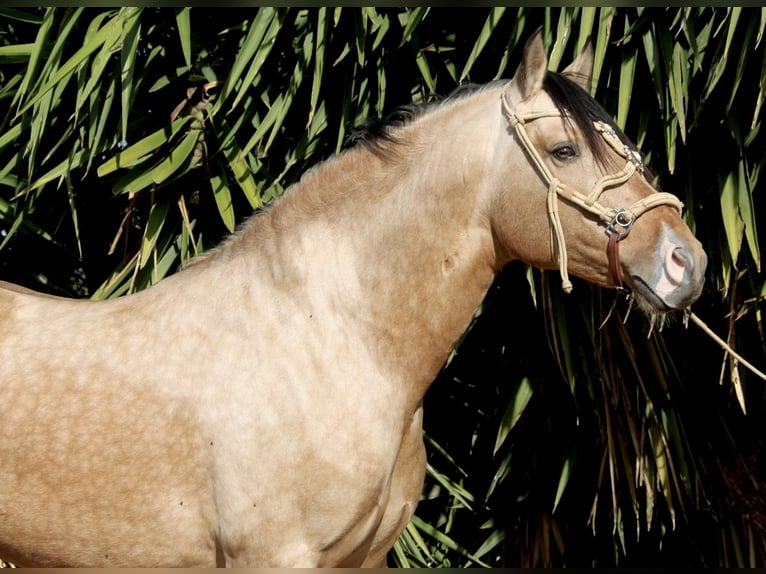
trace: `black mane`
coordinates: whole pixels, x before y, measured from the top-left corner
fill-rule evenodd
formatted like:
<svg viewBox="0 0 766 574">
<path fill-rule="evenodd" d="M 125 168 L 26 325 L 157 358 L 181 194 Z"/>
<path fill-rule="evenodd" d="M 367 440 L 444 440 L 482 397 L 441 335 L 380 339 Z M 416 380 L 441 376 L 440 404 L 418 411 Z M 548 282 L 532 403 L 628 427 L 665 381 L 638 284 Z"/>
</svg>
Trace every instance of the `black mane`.
<svg viewBox="0 0 766 574">
<path fill-rule="evenodd" d="M 460 85 L 445 97 L 438 97 L 424 104 L 409 104 L 397 107 L 386 118 L 370 118 L 363 124 L 352 129 L 345 142 L 345 147 L 360 145 L 365 147 L 376 153 L 382 153 L 386 145 L 397 142 L 395 135 L 397 129 L 428 113 L 434 109 L 460 99 L 465 98 L 499 83 L 505 83 L 505 80 L 483 84 L 471 83 Z"/>
<path fill-rule="evenodd" d="M 634 149 L 634 145 L 617 126 L 611 116 L 579 85 L 565 75 L 548 71 L 543 79 L 543 87 L 559 110 L 567 112 L 570 118 L 582 134 L 585 141 L 598 161 L 603 165 L 607 160 L 605 142 L 593 125 L 594 120 L 603 122 L 611 127 L 623 143 Z M 466 84 L 459 86 L 447 96 L 424 104 L 410 104 L 396 108 L 391 114 L 382 119 L 369 118 L 363 125 L 353 128 L 345 142 L 345 147 L 360 145 L 378 154 L 387 152 L 397 141 L 396 135 L 397 129 L 428 113 L 434 109 L 450 102 L 470 96 L 480 91 L 507 81 L 500 80 L 487 84 Z"/>
</svg>

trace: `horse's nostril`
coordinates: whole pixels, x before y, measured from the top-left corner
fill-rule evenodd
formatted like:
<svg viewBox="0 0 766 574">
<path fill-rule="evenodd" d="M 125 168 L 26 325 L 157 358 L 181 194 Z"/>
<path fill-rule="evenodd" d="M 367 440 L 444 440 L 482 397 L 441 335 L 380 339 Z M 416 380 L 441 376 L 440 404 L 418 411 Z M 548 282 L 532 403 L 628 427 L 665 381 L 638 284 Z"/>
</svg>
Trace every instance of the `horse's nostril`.
<svg viewBox="0 0 766 574">
<path fill-rule="evenodd" d="M 683 281 L 687 268 L 691 262 L 688 254 L 686 250 L 680 247 L 665 250 L 665 275 L 670 282 L 675 285 L 680 285 Z"/>
<path fill-rule="evenodd" d="M 681 247 L 676 247 L 672 252 L 671 259 L 672 257 L 672 262 L 681 267 L 687 267 L 691 265 L 691 258 L 689 254 L 685 249 Z"/>
</svg>

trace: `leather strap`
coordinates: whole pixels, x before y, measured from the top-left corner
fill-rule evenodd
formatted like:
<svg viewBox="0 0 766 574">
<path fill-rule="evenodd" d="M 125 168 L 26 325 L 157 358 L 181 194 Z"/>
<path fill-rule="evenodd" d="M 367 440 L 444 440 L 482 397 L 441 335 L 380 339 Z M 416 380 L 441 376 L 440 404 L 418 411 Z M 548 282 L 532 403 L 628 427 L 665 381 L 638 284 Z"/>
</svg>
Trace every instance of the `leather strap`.
<svg viewBox="0 0 766 574">
<path fill-rule="evenodd" d="M 619 240 L 621 239 L 621 235 L 616 230 L 612 230 L 608 233 L 609 237 L 607 251 L 609 270 L 616 290 L 625 293 L 629 293 L 630 289 L 624 286 L 622 278 L 622 274 L 619 261 Z"/>
</svg>

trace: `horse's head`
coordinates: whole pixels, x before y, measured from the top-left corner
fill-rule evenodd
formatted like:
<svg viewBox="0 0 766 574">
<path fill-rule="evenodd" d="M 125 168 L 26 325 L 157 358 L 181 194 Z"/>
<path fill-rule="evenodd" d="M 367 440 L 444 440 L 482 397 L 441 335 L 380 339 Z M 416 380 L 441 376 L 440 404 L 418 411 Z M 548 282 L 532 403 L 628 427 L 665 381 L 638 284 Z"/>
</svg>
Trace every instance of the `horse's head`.
<svg viewBox="0 0 766 574">
<path fill-rule="evenodd" d="M 589 46 L 561 75 L 548 72 L 543 42 L 538 32 L 527 42 L 522 61 L 512 80 L 502 90 L 501 105 L 513 143 L 521 148 L 511 155 L 506 167 L 516 180 L 518 193 L 506 194 L 493 206 L 493 227 L 509 258 L 518 258 L 542 268 L 560 267 L 565 290 L 571 289 L 568 272 L 599 285 L 633 290 L 642 306 L 649 311 L 661 312 L 688 307 L 700 294 L 704 280 L 706 254 L 681 217 L 682 204 L 674 195 L 658 192 L 651 184 L 639 153 L 586 91 L 591 82 L 593 63 L 592 51 Z M 513 233 L 513 241 L 503 241 L 506 232 Z"/>
</svg>

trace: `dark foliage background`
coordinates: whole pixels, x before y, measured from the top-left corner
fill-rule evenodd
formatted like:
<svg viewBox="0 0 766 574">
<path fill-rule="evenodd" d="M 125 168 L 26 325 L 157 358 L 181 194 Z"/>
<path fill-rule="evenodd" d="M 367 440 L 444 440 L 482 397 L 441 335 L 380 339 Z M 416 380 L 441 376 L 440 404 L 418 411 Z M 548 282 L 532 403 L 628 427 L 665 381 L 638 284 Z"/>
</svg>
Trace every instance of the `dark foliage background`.
<svg viewBox="0 0 766 574">
<path fill-rule="evenodd" d="M 148 287 L 221 239 L 258 206 L 277 197 L 309 167 L 339 151 L 352 128 L 410 102 L 425 102 L 466 82 L 484 82 L 513 75 L 525 38 L 542 25 L 553 69 L 564 67 L 591 36 L 596 49 L 597 73 L 593 93 L 643 149 L 662 189 L 676 193 L 686 204 L 686 218 L 704 244 L 710 259 L 706 290 L 693 310 L 762 370 L 766 353 L 761 306 L 766 288 L 760 268 L 764 139 L 761 129 L 766 55 L 763 44 L 766 10 L 754 8 L 318 8 L 314 9 L 102 8 L 0 9 L 0 278 L 49 292 L 78 297 L 110 298 Z M 764 494 L 764 382 L 740 368 L 697 329 L 675 316 L 661 330 L 635 311 L 623 325 L 627 302 L 577 281 L 573 296 L 562 295 L 555 280 L 515 262 L 500 274 L 469 331 L 426 398 L 426 439 L 429 450 L 428 480 L 418 512 L 391 554 L 391 564 L 437 566 L 653 566 L 658 565 L 763 566 L 766 554 Z"/>
</svg>

